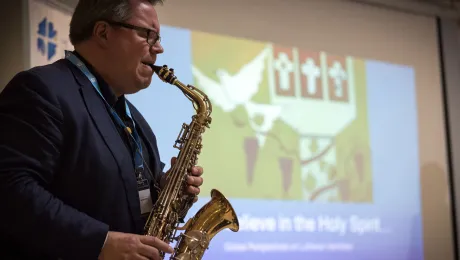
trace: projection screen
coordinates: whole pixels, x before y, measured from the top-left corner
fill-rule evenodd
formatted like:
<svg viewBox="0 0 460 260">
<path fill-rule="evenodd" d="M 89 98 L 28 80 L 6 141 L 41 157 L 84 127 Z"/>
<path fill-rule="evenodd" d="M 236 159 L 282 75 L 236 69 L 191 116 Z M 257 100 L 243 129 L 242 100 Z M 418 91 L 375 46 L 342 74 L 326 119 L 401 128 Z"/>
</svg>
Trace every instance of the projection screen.
<svg viewBox="0 0 460 260">
<path fill-rule="evenodd" d="M 230 200 L 239 220 L 239 231 L 235 233 L 226 229 L 214 237 L 204 259 L 382 259 L 452 259 L 451 225 L 445 131 L 436 24 L 434 19 L 370 7 L 345 1 L 205 0 L 175 0 L 158 7 L 160 17 L 162 42 L 165 52 L 159 56 L 157 64 L 173 67 L 179 80 L 205 90 L 213 105 L 212 123 L 203 136 L 203 150 L 199 156 L 199 163 L 205 170 L 200 198 L 189 213 L 188 219 L 209 199 L 210 189 L 218 189 Z M 128 97 L 143 114 L 156 134 L 162 159 L 168 170 L 171 156 L 177 156 L 178 150 L 172 147 L 184 123 L 189 123 L 194 112 L 192 104 L 178 89 L 154 77 L 150 88 Z M 69 14 L 54 14 L 55 19 L 61 19 L 59 38 L 54 57 L 47 56 L 43 46 L 37 47 L 37 24 L 44 18 L 36 6 L 30 9 L 31 66 L 49 63 L 63 55 L 63 49 L 70 48 L 66 37 Z M 57 10 L 47 9 L 48 17 Z"/>
</svg>

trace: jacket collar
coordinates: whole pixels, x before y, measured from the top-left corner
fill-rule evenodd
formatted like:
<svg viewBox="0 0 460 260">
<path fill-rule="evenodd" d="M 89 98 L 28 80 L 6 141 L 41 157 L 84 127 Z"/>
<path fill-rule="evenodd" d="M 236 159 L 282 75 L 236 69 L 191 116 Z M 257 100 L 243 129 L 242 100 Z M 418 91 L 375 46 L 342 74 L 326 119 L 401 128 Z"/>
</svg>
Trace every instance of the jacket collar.
<svg viewBox="0 0 460 260">
<path fill-rule="evenodd" d="M 129 151 L 118 131 L 109 112 L 107 110 L 107 106 L 83 72 L 79 69 L 71 62 L 67 60 L 70 69 L 77 83 L 80 87 L 80 91 L 82 99 L 92 121 L 95 125 L 117 164 L 118 168 L 118 174 L 124 187 L 132 218 L 133 223 L 140 223 L 140 207 L 137 190 L 137 181 L 135 177 L 131 156 Z M 138 229 L 143 227 L 137 227 Z"/>
</svg>

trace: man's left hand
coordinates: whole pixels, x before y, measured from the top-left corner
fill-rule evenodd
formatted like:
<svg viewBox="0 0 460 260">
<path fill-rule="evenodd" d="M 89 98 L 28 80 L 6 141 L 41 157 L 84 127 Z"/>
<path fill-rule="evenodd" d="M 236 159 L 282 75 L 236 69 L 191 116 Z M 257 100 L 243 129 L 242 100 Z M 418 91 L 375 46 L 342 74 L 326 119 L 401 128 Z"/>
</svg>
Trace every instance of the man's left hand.
<svg viewBox="0 0 460 260">
<path fill-rule="evenodd" d="M 203 168 L 199 166 L 196 166 L 192 167 L 191 173 L 188 177 L 187 175 L 187 181 L 186 179 L 188 185 L 186 188 L 186 192 L 193 196 L 195 196 L 194 201 L 195 203 L 198 199 L 197 195 L 198 196 L 200 192 L 200 188 L 199 188 L 203 183 L 203 178 L 201 177 L 203 173 Z M 171 167 L 176 162 L 176 158 L 174 156 L 171 160 Z M 162 177 L 166 177 L 169 174 L 169 170 L 168 172 Z M 164 182 L 166 178 L 163 178 Z M 162 186 L 163 187 L 164 183 Z"/>
<path fill-rule="evenodd" d="M 187 192 L 192 195 L 195 195 L 194 202 L 198 201 L 198 197 L 197 197 L 200 192 L 200 188 L 199 188 L 203 183 L 203 179 L 201 176 L 203 173 L 203 168 L 199 166 L 196 166 L 192 168 L 191 175 L 190 174 L 187 178 L 188 187 L 187 185 Z"/>
</svg>

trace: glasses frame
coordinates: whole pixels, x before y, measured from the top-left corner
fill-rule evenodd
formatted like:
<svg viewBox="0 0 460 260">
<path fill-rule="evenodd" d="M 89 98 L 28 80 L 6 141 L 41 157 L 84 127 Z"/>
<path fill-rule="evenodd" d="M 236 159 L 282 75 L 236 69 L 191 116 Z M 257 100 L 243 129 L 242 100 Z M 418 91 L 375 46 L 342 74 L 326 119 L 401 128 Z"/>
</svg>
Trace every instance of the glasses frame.
<svg viewBox="0 0 460 260">
<path fill-rule="evenodd" d="M 161 42 L 161 36 L 155 31 L 151 29 L 138 26 L 126 23 L 113 21 L 105 21 L 108 23 L 112 25 L 123 27 L 129 29 L 135 30 L 136 31 L 148 33 L 147 34 L 146 40 L 150 47 L 151 47 L 157 44 L 157 43 Z M 153 41 L 151 44 L 148 39 L 152 39 Z M 153 38 L 150 37 L 152 34 Z"/>
</svg>

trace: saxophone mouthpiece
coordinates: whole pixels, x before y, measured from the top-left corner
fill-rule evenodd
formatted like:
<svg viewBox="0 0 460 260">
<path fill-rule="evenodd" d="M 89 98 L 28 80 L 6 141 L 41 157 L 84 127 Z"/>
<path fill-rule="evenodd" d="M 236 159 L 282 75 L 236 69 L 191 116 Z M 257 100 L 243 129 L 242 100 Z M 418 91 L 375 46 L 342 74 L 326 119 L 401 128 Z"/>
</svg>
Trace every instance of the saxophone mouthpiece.
<svg viewBox="0 0 460 260">
<path fill-rule="evenodd" d="M 153 70 L 156 74 L 159 74 L 161 69 L 163 68 L 160 66 L 159 66 L 152 64 L 148 64 Z"/>
<path fill-rule="evenodd" d="M 172 84 L 177 80 L 177 78 L 174 74 L 174 69 L 172 68 L 168 68 L 168 66 L 167 65 L 159 66 L 153 64 L 149 64 L 149 65 L 162 81 Z"/>
</svg>

